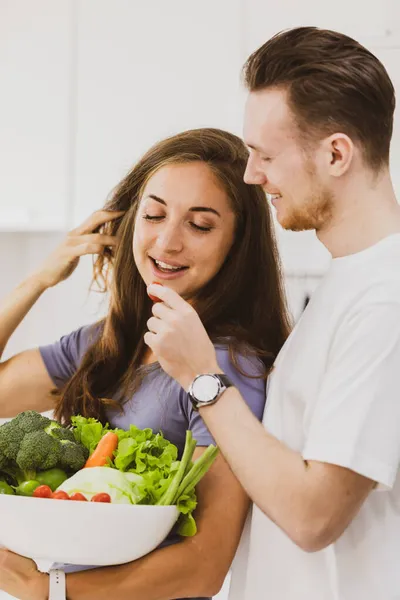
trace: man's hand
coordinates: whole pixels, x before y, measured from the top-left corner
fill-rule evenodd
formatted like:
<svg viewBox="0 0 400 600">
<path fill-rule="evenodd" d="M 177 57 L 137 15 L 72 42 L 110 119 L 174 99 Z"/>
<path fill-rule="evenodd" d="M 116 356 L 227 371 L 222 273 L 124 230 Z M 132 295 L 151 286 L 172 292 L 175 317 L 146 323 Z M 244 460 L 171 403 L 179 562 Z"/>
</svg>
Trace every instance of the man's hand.
<svg viewBox="0 0 400 600">
<path fill-rule="evenodd" d="M 49 587 L 48 575 L 39 571 L 34 561 L 14 553 L 4 548 L 0 548 L 0 590 L 1 590 L 20 600 L 47 600 Z"/>
<path fill-rule="evenodd" d="M 180 383 L 186 392 L 196 375 L 204 373 L 217 373 L 221 371 L 217 363 L 216 352 L 198 315 L 194 308 L 184 300 L 174 291 L 167 287 L 152 283 L 148 288 L 148 294 L 161 300 L 153 305 L 153 315 L 147 323 L 149 331 L 144 335 L 144 340 L 153 352 L 164 371 Z"/>
</svg>

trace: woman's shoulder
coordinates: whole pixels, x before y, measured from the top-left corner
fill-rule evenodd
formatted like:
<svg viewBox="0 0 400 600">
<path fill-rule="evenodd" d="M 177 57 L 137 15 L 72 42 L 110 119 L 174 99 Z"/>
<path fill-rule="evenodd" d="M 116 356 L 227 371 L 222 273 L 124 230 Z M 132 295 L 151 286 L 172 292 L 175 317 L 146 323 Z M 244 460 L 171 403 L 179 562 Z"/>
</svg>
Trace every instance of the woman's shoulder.
<svg viewBox="0 0 400 600">
<path fill-rule="evenodd" d="M 76 369 L 86 351 L 98 338 L 101 333 L 102 326 L 102 322 L 97 322 L 82 326 L 69 333 L 62 336 L 58 341 L 38 347 L 47 367 L 50 372 L 62 371 L 63 373 L 68 371 L 69 376 L 72 371 Z"/>
<path fill-rule="evenodd" d="M 225 366 L 230 368 L 228 369 L 234 369 L 246 376 L 253 378 L 266 378 L 266 368 L 260 357 L 253 351 L 251 349 L 244 346 L 240 347 L 231 346 L 228 342 L 224 343 L 219 342 L 214 345 L 216 352 L 218 364 L 223 370 Z"/>
<path fill-rule="evenodd" d="M 215 344 L 218 365 L 221 369 L 228 377 L 232 383 L 240 392 L 244 400 L 258 419 L 262 418 L 263 413 L 266 400 L 266 367 L 259 357 L 249 349 L 235 349 L 233 345 L 231 351 L 230 346 L 227 342 L 227 344 Z"/>
</svg>

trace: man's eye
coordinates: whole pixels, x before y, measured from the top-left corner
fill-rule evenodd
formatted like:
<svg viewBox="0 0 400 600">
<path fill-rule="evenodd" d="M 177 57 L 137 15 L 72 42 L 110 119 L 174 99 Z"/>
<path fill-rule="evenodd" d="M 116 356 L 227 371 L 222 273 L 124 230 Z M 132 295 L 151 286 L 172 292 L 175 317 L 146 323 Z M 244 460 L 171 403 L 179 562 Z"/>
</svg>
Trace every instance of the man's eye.
<svg viewBox="0 0 400 600">
<path fill-rule="evenodd" d="M 271 160 L 271 158 L 269 157 L 261 157 L 261 160 L 264 162 L 270 162 Z"/>
</svg>

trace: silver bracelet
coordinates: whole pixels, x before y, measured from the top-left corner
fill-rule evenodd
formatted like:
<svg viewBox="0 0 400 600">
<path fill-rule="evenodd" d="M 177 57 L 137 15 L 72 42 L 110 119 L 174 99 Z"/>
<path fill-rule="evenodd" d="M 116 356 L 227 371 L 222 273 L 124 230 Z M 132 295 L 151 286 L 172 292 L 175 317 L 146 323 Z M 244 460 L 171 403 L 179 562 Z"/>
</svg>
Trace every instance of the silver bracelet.
<svg viewBox="0 0 400 600">
<path fill-rule="evenodd" d="M 64 571 L 57 569 L 51 569 L 49 572 L 49 600 L 66 600 L 66 582 L 65 575 Z"/>
</svg>

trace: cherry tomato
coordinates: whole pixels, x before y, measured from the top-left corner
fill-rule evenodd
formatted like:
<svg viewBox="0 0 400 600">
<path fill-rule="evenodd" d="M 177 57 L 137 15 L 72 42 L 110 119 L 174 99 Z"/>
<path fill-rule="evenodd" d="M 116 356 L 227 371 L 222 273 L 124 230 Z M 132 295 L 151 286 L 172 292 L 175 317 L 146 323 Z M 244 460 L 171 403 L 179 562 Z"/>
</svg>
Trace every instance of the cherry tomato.
<svg viewBox="0 0 400 600">
<path fill-rule="evenodd" d="M 157 297 L 150 294 L 148 294 L 149 298 L 151 299 L 153 303 L 162 302 L 162 300 Z M 156 282 L 151 282 L 156 284 L 159 285 L 163 285 Z"/>
<path fill-rule="evenodd" d="M 60 490 L 60 491 L 53 492 L 51 498 L 55 499 L 64 500 L 69 500 L 69 495 L 65 492 Z"/>
<path fill-rule="evenodd" d="M 43 498 L 51 498 L 52 496 L 52 492 L 51 488 L 47 485 L 40 485 L 34 490 L 33 495 L 34 497 Z"/>
<path fill-rule="evenodd" d="M 72 494 L 69 499 L 71 500 L 78 501 L 87 501 L 87 499 L 82 493 L 78 492 L 73 494 Z"/>
<path fill-rule="evenodd" d="M 109 494 L 107 493 L 98 493 L 94 495 L 91 500 L 93 502 L 100 502 L 111 503 L 111 498 Z"/>
</svg>

